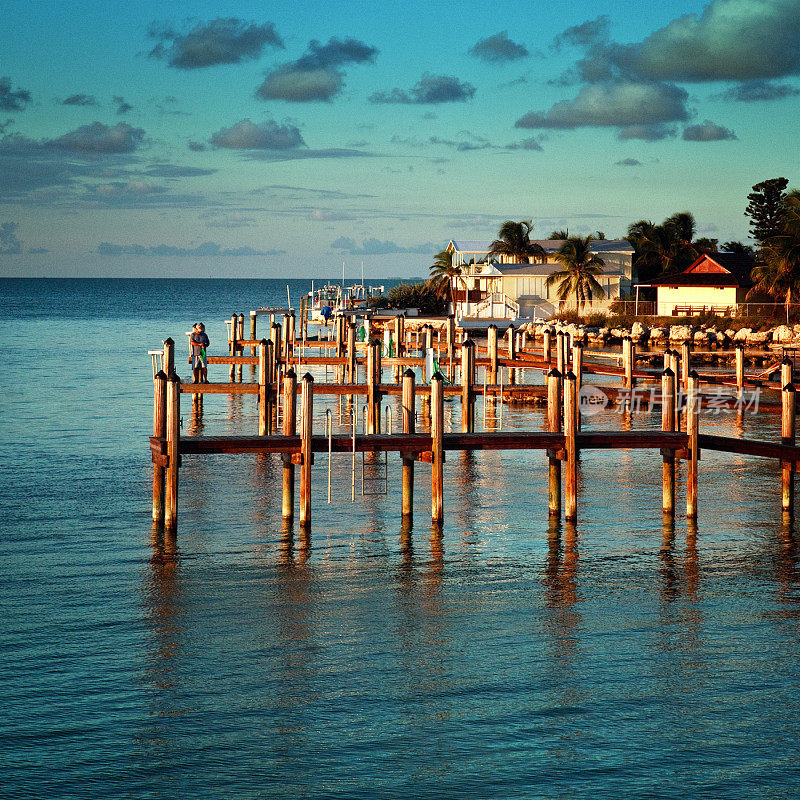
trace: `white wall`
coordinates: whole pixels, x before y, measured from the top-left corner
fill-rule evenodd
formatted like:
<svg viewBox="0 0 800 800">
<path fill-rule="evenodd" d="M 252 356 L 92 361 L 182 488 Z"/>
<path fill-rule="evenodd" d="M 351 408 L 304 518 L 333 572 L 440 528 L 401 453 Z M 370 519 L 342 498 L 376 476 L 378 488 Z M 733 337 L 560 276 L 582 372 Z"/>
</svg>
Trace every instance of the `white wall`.
<svg viewBox="0 0 800 800">
<path fill-rule="evenodd" d="M 675 306 L 735 306 L 737 301 L 735 287 L 680 287 L 658 286 L 657 291 L 657 316 L 671 316 Z"/>
</svg>

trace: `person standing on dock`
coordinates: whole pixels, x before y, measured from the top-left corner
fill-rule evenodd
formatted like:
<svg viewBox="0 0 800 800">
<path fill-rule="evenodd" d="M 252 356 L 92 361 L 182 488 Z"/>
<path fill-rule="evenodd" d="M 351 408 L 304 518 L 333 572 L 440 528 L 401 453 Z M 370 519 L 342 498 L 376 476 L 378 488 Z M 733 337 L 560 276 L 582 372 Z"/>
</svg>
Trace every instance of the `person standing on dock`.
<svg viewBox="0 0 800 800">
<path fill-rule="evenodd" d="M 190 344 L 192 348 L 192 362 L 193 382 L 198 383 L 207 383 L 207 358 L 206 351 L 210 343 L 203 323 L 199 322 L 194 325 L 192 333 L 190 335 Z"/>
</svg>

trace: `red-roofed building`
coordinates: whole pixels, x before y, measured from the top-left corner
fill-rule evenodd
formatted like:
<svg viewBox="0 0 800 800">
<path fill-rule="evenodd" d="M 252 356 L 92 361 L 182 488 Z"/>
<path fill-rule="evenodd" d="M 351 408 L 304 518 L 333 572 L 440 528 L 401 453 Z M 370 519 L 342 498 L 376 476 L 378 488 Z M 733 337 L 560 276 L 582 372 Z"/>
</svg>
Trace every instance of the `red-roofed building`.
<svg viewBox="0 0 800 800">
<path fill-rule="evenodd" d="M 745 296 L 753 284 L 749 274 L 754 264 L 752 258 L 736 253 L 721 252 L 702 255 L 684 271 L 665 275 L 639 286 L 651 286 L 657 289 L 657 307 L 656 312 L 658 316 L 674 316 L 691 315 L 709 312 L 720 314 L 734 314 L 739 303 L 745 302 Z"/>
</svg>

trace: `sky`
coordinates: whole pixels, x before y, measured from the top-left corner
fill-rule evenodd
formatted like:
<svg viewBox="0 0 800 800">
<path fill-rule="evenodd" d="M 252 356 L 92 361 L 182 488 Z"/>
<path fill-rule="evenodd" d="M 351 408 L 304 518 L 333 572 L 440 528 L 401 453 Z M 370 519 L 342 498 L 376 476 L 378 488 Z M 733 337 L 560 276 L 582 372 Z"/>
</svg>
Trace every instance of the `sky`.
<svg viewBox="0 0 800 800">
<path fill-rule="evenodd" d="M 411 2 L 196 2 L 32 1 L 7 5 L 0 40 L 0 276 L 128 277 L 337 277 L 372 277 L 426 275 L 434 254 L 452 239 L 492 240 L 504 219 L 532 219 L 536 239 L 556 229 L 623 237 L 630 223 L 690 210 L 702 236 L 747 241 L 746 196 L 756 182 L 783 175 L 800 187 L 800 0 L 663 0 L 644 12 L 640 1 L 551 0 L 547 3 Z"/>
</svg>

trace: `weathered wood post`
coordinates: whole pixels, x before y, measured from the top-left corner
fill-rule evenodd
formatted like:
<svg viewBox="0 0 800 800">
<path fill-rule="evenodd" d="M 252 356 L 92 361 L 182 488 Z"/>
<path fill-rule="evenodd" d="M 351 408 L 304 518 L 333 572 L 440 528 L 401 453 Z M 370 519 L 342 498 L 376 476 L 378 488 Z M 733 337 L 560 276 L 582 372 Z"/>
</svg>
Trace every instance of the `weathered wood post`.
<svg viewBox="0 0 800 800">
<path fill-rule="evenodd" d="M 563 333 L 562 331 L 558 331 L 556 335 L 556 340 L 555 344 L 556 348 L 556 368 L 562 376 L 566 374 L 565 355 Z"/>
<path fill-rule="evenodd" d="M 284 411 L 282 432 L 284 436 L 296 436 L 297 404 L 297 377 L 295 371 L 290 368 L 286 374 L 284 382 Z M 294 519 L 294 496 L 295 466 L 290 453 L 283 453 L 282 512 L 282 518 L 288 521 Z"/>
<path fill-rule="evenodd" d="M 426 352 L 433 348 L 433 326 L 429 323 L 425 323 L 427 324 L 423 327 L 424 345 L 423 345 Z"/>
<path fill-rule="evenodd" d="M 432 468 L 432 522 L 441 526 L 443 522 L 443 471 L 444 455 L 443 444 L 444 422 L 444 378 L 438 370 L 431 378 L 431 428 L 432 450 L 431 464 Z"/>
<path fill-rule="evenodd" d="M 257 338 L 257 311 L 251 310 L 250 313 L 250 337 L 251 341 L 255 341 Z M 251 345 L 251 356 L 255 358 L 257 351 L 257 345 Z"/>
<path fill-rule="evenodd" d="M 562 375 L 557 369 L 551 369 L 547 376 L 547 397 L 548 429 L 550 433 L 561 433 L 562 399 Z M 558 449 L 554 448 L 547 451 L 549 466 L 549 516 L 554 517 L 560 517 L 561 511 L 561 461 L 558 455 Z"/>
<path fill-rule="evenodd" d="M 166 530 L 175 530 L 177 526 L 178 504 L 178 478 L 180 463 L 180 390 L 181 382 L 179 377 L 173 372 L 167 379 L 166 392 L 166 437 L 168 464 L 166 469 L 165 484 L 165 500 L 164 525 Z"/>
<path fill-rule="evenodd" d="M 742 397 L 744 386 L 744 348 L 742 344 L 736 344 L 735 349 L 735 377 L 737 389 L 737 393 L 740 399 Z"/>
<path fill-rule="evenodd" d="M 300 492 L 300 524 L 305 527 L 309 526 L 311 521 L 311 469 L 313 462 L 312 442 L 313 426 L 313 384 L 314 380 L 310 373 L 306 373 L 302 379 L 301 416 L 301 469 Z"/>
<path fill-rule="evenodd" d="M 565 493 L 565 519 L 574 522 L 577 518 L 577 418 L 578 411 L 577 404 L 576 379 L 574 373 L 569 370 L 564 377 L 564 417 L 565 451 L 566 455 L 564 489 Z"/>
<path fill-rule="evenodd" d="M 289 315 L 288 321 L 287 344 L 289 357 L 293 357 L 296 338 L 296 320 L 294 311 L 291 311 Z"/>
<path fill-rule="evenodd" d="M 662 448 L 662 513 L 674 515 L 675 485 L 675 455 L 674 450 L 667 448 Z M 662 401 L 662 432 L 672 432 L 675 428 L 675 414 L 674 410 L 675 394 L 675 377 L 671 369 L 667 368 L 662 373 L 661 397 Z"/>
<path fill-rule="evenodd" d="M 688 390 L 688 382 L 683 391 L 679 393 L 680 356 L 677 350 L 674 349 L 670 351 L 670 357 L 669 368 L 674 375 L 673 386 L 674 418 L 674 430 L 679 431 L 681 428 L 681 416 L 682 410 L 685 414 L 685 408 Z"/>
<path fill-rule="evenodd" d="M 288 312 L 283 315 L 283 323 L 282 327 L 283 337 L 283 362 L 288 366 L 290 362 L 291 354 L 290 323 L 290 315 Z"/>
<path fill-rule="evenodd" d="M 355 321 L 351 321 L 348 326 L 347 331 L 347 382 L 352 384 L 356 382 L 357 371 L 356 352 L 356 331 L 357 327 Z"/>
<path fill-rule="evenodd" d="M 474 423 L 475 419 L 474 408 L 474 394 L 473 387 L 475 364 L 475 343 L 470 339 L 466 339 L 461 346 L 461 395 L 462 417 L 462 432 L 474 432 Z"/>
<path fill-rule="evenodd" d="M 691 345 L 689 341 L 685 341 L 681 343 L 680 357 L 681 371 L 681 383 L 685 392 L 688 388 L 688 377 L 691 367 Z"/>
<path fill-rule="evenodd" d="M 627 336 L 622 339 L 622 354 L 624 373 L 624 379 L 623 383 L 624 387 L 631 390 L 635 387 L 633 374 L 635 350 L 631 337 Z"/>
<path fill-rule="evenodd" d="M 454 372 L 454 357 L 456 337 L 455 316 L 454 314 L 449 314 L 447 324 L 447 347 L 448 369 L 447 376 L 449 381 L 453 382 Z"/>
<path fill-rule="evenodd" d="M 396 355 L 399 359 L 403 357 L 406 349 L 405 344 L 405 314 L 399 314 L 395 317 L 394 330 L 396 346 Z"/>
<path fill-rule="evenodd" d="M 796 393 L 794 385 L 790 381 L 782 387 L 782 433 L 781 444 L 795 446 L 796 418 L 795 411 Z M 782 462 L 782 511 L 792 513 L 794 509 L 794 483 L 795 461 Z M 788 367 L 791 371 L 791 361 Z"/>
<path fill-rule="evenodd" d="M 527 349 L 527 329 L 523 328 L 520 334 L 520 351 L 523 352 Z"/>
<path fill-rule="evenodd" d="M 244 315 L 240 313 L 238 317 L 237 334 L 237 342 L 244 340 Z M 243 365 L 239 363 L 236 370 L 237 379 L 240 383 L 242 380 Z M 242 356 L 244 355 L 244 348 L 240 345 L 237 349 L 237 355 Z"/>
<path fill-rule="evenodd" d="M 238 320 L 237 315 L 233 314 L 231 318 L 230 329 L 230 341 L 229 346 L 230 356 L 235 356 L 237 351 L 237 338 Z M 235 364 L 231 362 L 229 369 L 229 382 L 234 382 L 235 378 Z"/>
<path fill-rule="evenodd" d="M 497 384 L 498 373 L 497 327 L 494 323 L 488 326 L 487 335 L 487 351 L 489 363 L 489 371 L 487 384 Z"/>
<path fill-rule="evenodd" d="M 169 336 L 163 343 L 163 355 L 162 359 L 164 371 L 168 377 L 175 373 L 175 367 L 174 340 Z"/>
<path fill-rule="evenodd" d="M 268 404 L 269 382 L 270 375 L 268 353 L 268 344 L 267 340 L 262 338 L 258 346 L 258 388 L 259 392 L 258 396 L 259 400 L 258 407 L 259 417 L 259 436 L 264 436 L 268 435 L 270 419 L 270 415 L 268 411 Z"/>
<path fill-rule="evenodd" d="M 691 370 L 688 377 L 687 390 L 687 432 L 689 436 L 689 450 L 686 493 L 686 518 L 695 519 L 697 515 L 698 472 L 699 450 L 699 422 L 700 402 L 699 387 L 700 381 L 696 371 Z"/>
<path fill-rule="evenodd" d="M 788 356 L 784 356 L 781 362 L 781 368 L 780 375 L 781 387 L 784 387 L 788 384 L 793 384 L 793 362 Z"/>
<path fill-rule="evenodd" d="M 380 342 L 376 340 L 368 343 L 367 352 L 366 377 L 367 389 L 367 434 L 374 434 L 378 432 L 379 418 L 380 414 L 379 409 L 379 400 L 377 396 L 376 375 L 376 359 L 378 356 L 380 346 Z"/>
<path fill-rule="evenodd" d="M 550 364 L 551 360 L 551 330 L 548 328 L 543 330 L 543 340 L 542 351 L 543 359 L 546 364 Z"/>
<path fill-rule="evenodd" d="M 512 361 L 516 359 L 516 333 L 513 325 L 510 325 L 506 334 L 508 339 L 507 343 L 508 357 Z M 508 383 L 512 384 L 516 383 L 516 370 L 514 367 L 510 367 L 508 372 L 509 378 Z"/>
<path fill-rule="evenodd" d="M 154 379 L 153 436 L 163 439 L 166 437 L 167 390 L 167 375 L 163 370 L 159 370 Z M 153 498 L 152 519 L 157 522 L 164 521 L 165 501 L 165 471 L 163 463 L 153 463 Z"/>
<path fill-rule="evenodd" d="M 583 353 L 583 345 L 577 342 L 572 345 L 572 370 L 575 376 L 576 382 L 576 387 L 577 407 L 576 405 L 578 431 L 581 427 L 580 402 L 580 396 L 582 385 Z"/>
<path fill-rule="evenodd" d="M 415 434 L 415 413 L 416 409 L 415 386 L 415 373 L 410 368 L 403 373 L 402 384 L 402 425 L 404 434 Z M 413 514 L 414 462 L 414 453 L 401 453 L 402 459 L 402 516 L 409 519 Z"/>
</svg>

